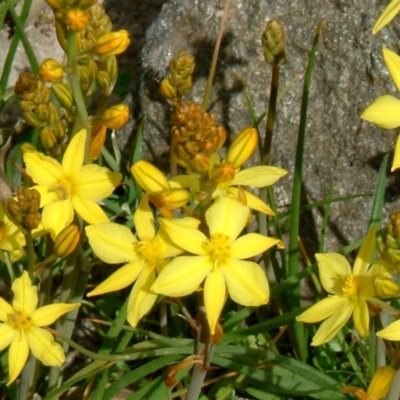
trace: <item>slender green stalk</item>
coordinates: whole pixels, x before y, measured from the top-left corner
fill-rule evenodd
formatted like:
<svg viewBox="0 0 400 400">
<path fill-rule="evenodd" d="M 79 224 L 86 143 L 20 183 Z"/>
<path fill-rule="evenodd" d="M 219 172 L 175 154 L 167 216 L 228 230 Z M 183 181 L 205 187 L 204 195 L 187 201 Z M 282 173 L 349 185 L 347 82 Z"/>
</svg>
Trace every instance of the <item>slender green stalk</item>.
<svg viewBox="0 0 400 400">
<path fill-rule="evenodd" d="M 31 279 L 33 279 L 33 275 L 36 255 L 34 250 L 33 239 L 31 231 L 27 231 L 24 236 L 25 236 L 27 255 L 27 270 Z"/>
<path fill-rule="evenodd" d="M 8 251 L 2 250 L 2 251 L 7 268 L 11 281 L 14 281 L 16 277 L 15 274 Z"/>
<path fill-rule="evenodd" d="M 214 49 L 213 56 L 208 77 L 205 91 L 202 104 L 204 109 L 207 110 L 214 78 L 218 56 L 223 34 L 225 24 L 226 24 L 229 8 L 230 8 L 231 0 L 226 0 L 222 17 L 220 25 L 217 40 Z"/>
<path fill-rule="evenodd" d="M 306 126 L 310 85 L 312 72 L 315 61 L 317 46 L 324 19 L 320 20 L 316 31 L 312 48 L 309 57 L 308 64 L 304 81 L 300 118 L 295 164 L 291 206 L 289 243 L 288 254 L 289 254 L 288 269 L 286 278 L 290 276 L 296 275 L 299 271 L 298 265 L 299 261 L 299 252 L 298 241 L 299 227 L 300 205 L 302 182 L 302 174 L 304 157 L 305 139 Z M 305 333 L 303 324 L 299 323 L 293 323 L 293 329 L 296 352 L 300 360 L 305 362 L 307 355 L 307 349 Z M 288 295 L 288 302 L 292 308 L 296 308 L 300 306 L 300 288 L 297 284 Z"/>
</svg>

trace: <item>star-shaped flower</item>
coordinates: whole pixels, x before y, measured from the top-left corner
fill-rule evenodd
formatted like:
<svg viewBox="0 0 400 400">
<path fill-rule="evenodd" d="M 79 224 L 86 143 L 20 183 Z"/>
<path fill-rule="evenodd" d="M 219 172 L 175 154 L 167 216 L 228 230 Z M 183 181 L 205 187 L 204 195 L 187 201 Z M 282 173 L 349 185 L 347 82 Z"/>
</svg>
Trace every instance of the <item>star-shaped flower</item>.
<svg viewBox="0 0 400 400">
<path fill-rule="evenodd" d="M 0 351 L 9 346 L 10 346 L 8 356 L 9 378 L 8 385 L 12 383 L 19 375 L 28 358 L 30 349 L 34 356 L 47 366 L 61 366 L 66 358 L 61 345 L 55 342 L 53 337 L 49 331 L 42 328 L 55 322 L 59 317 L 80 306 L 79 303 L 72 304 L 60 303 L 49 305 L 36 309 L 38 301 L 37 287 L 32 284 L 28 274 L 25 270 L 21 277 L 16 279 L 12 285 L 12 290 L 14 294 L 12 306 L 0 297 Z"/>
<path fill-rule="evenodd" d="M 45 229 L 49 231 L 54 241 L 60 231 L 70 224 L 73 219 L 74 211 L 88 223 L 93 224 L 108 221 L 108 217 L 97 202 L 109 196 L 120 182 L 123 175 L 94 164 L 83 165 L 86 139 L 86 130 L 82 129 L 73 137 L 66 150 L 61 164 L 51 157 L 30 149 L 25 150 L 23 156 L 27 172 L 37 185 L 33 187 L 41 193 L 41 207 L 43 207 L 42 222 Z"/>
<path fill-rule="evenodd" d="M 354 326 L 361 336 L 366 336 L 369 332 L 369 314 L 367 302 L 371 302 L 379 304 L 374 287 L 374 277 L 378 275 L 390 275 L 381 264 L 377 263 L 370 267 L 371 261 L 375 247 L 375 229 L 371 228 L 360 249 L 352 269 L 349 263 L 345 257 L 337 253 L 315 254 L 318 264 L 321 283 L 323 287 L 330 295 L 308 309 L 295 319 L 301 322 L 313 323 L 325 320 L 321 325 L 313 338 L 312 345 L 317 346 L 330 341 L 353 315 Z"/>
<path fill-rule="evenodd" d="M 127 320 L 132 326 L 136 326 L 141 318 L 151 309 L 157 299 L 157 295 L 149 289 L 155 281 L 156 275 L 167 262 L 167 258 L 179 255 L 183 251 L 169 241 L 162 229 L 156 234 L 153 215 L 149 206 L 147 196 L 144 195 L 134 215 L 135 228 L 140 241 L 133 235 L 128 227 L 109 222 L 93 225 L 86 227 L 86 232 L 91 246 L 98 257 L 104 261 L 111 264 L 126 263 L 87 295 L 94 296 L 122 289 L 134 283 L 129 298 Z M 190 226 L 197 225 L 198 221 L 190 218 Z"/>
<path fill-rule="evenodd" d="M 389 95 L 384 95 L 379 97 L 364 110 L 360 117 L 381 127 L 387 129 L 392 129 L 400 127 L 400 100 L 393 96 Z M 398 90 L 400 90 L 400 58 L 397 54 L 385 47 L 383 49 L 383 55 L 385 63 L 394 82 Z M 399 136 L 396 143 L 395 148 L 394 158 L 392 166 L 392 171 L 400 167 L 400 136 Z"/>
<path fill-rule="evenodd" d="M 217 198 L 212 206 L 207 210 L 205 215 L 210 234 L 209 238 L 199 230 L 195 228 L 179 225 L 172 221 L 160 218 L 160 223 L 172 242 L 195 256 L 177 256 L 162 270 L 154 284 L 151 288 L 154 292 L 169 296 L 176 297 L 188 295 L 197 290 L 204 280 L 204 299 L 207 317 L 210 328 L 211 334 L 215 334 L 215 329 L 225 301 L 227 290 L 234 301 L 245 306 L 258 306 L 269 302 L 269 286 L 265 273 L 259 265 L 252 261 L 244 261 L 244 259 L 256 256 L 276 244 L 282 244 L 279 240 L 254 233 L 250 233 L 238 238 L 240 233 L 246 225 L 249 214 L 249 209 L 234 198 L 225 196 Z"/>
</svg>

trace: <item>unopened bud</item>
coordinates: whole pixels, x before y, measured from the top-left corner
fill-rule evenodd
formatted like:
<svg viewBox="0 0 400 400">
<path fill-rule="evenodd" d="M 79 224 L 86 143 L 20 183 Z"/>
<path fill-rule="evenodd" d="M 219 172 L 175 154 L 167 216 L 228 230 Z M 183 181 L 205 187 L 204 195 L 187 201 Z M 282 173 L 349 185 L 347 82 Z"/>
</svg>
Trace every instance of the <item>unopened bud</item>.
<svg viewBox="0 0 400 400">
<path fill-rule="evenodd" d="M 267 63 L 279 67 L 286 62 L 285 43 L 284 32 L 283 27 L 280 21 L 276 19 L 272 19 L 274 20 L 269 21 L 261 39 L 261 42 L 264 49 L 264 56 Z"/>
<path fill-rule="evenodd" d="M 68 11 L 64 18 L 64 21 L 69 28 L 70 29 L 75 32 L 80 32 L 86 28 L 88 21 L 88 17 L 85 11 L 84 11 L 80 9 L 75 9 Z"/>
<path fill-rule="evenodd" d="M 124 30 L 114 32 L 106 33 L 98 38 L 93 48 L 92 47 L 92 52 L 97 55 L 106 55 L 108 56 L 120 54 L 124 52 L 130 43 L 128 31 Z"/>
<path fill-rule="evenodd" d="M 40 66 L 39 70 L 41 79 L 46 82 L 53 82 L 51 83 L 57 82 L 62 79 L 63 75 L 63 69 L 59 62 L 51 58 L 48 58 L 43 61 Z"/>
<path fill-rule="evenodd" d="M 54 250 L 58 257 L 65 257 L 72 253 L 75 249 L 80 239 L 80 233 L 78 228 L 75 224 L 71 224 L 62 230 L 57 236 L 55 242 Z"/>
<path fill-rule="evenodd" d="M 168 181 L 164 174 L 156 167 L 152 164 L 144 160 L 140 160 L 134 164 L 131 168 L 131 172 L 135 180 L 138 184 L 145 192 L 150 193 L 157 193 L 170 188 Z"/>
<path fill-rule="evenodd" d="M 371 399 L 378 400 L 384 398 L 388 393 L 392 383 L 394 377 L 396 372 L 392 367 L 388 366 L 380 367 L 376 370 L 370 383 L 367 392 L 368 398 Z"/>
<path fill-rule="evenodd" d="M 176 209 L 186 205 L 190 198 L 190 195 L 188 191 L 184 189 L 175 188 L 171 188 L 160 193 L 160 199 L 161 199 L 164 206 L 170 209 Z"/>
<path fill-rule="evenodd" d="M 101 118 L 101 123 L 105 125 L 108 129 L 119 129 L 123 127 L 127 122 L 129 118 L 129 109 L 127 105 L 121 103 L 110 108 L 106 110 Z"/>
<path fill-rule="evenodd" d="M 252 127 L 247 127 L 239 133 L 232 142 L 227 152 L 226 161 L 231 162 L 235 169 L 239 168 L 251 155 L 257 146 L 258 142 L 258 134 L 256 129 Z"/>
<path fill-rule="evenodd" d="M 382 297 L 393 297 L 398 295 L 400 290 L 398 285 L 391 279 L 383 275 L 375 275 L 373 281 L 374 286 L 377 296 Z"/>
<path fill-rule="evenodd" d="M 92 131 L 90 139 L 89 150 L 88 158 L 92 161 L 97 160 L 100 155 L 103 148 L 106 136 L 106 131 L 107 129 L 105 125 L 101 124 L 98 124 Z"/>
<path fill-rule="evenodd" d="M 209 178 L 212 182 L 217 183 L 224 183 L 232 181 L 235 176 L 235 168 L 231 162 L 227 161 L 214 166 L 214 167 L 209 173 Z"/>
<path fill-rule="evenodd" d="M 54 133 L 51 129 L 47 128 L 40 129 L 39 136 L 42 144 L 46 151 L 50 152 L 54 150 L 57 144 L 57 139 Z"/>
<path fill-rule="evenodd" d="M 204 172 L 206 171 L 210 168 L 211 158 L 209 155 L 202 153 L 197 153 L 199 154 L 195 154 L 191 159 L 190 162 L 194 169 L 200 172 Z"/>
<path fill-rule="evenodd" d="M 63 83 L 60 82 L 52 84 L 52 88 L 53 92 L 58 101 L 62 107 L 68 110 L 72 107 L 73 103 L 73 97 L 71 89 L 66 85 Z"/>
<path fill-rule="evenodd" d="M 164 98 L 168 100 L 172 100 L 176 99 L 176 95 L 177 95 L 176 89 L 171 83 L 169 79 L 166 78 L 162 80 L 160 84 L 160 90 L 161 94 Z"/>
</svg>

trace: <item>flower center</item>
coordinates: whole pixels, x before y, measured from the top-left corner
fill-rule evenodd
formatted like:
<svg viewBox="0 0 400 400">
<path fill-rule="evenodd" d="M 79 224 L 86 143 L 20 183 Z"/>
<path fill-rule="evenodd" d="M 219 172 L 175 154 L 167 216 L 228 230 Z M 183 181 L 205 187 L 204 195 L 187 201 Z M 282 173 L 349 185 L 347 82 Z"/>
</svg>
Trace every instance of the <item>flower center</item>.
<svg viewBox="0 0 400 400">
<path fill-rule="evenodd" d="M 136 246 L 136 251 L 139 257 L 146 262 L 146 264 L 152 267 L 155 267 L 160 258 L 158 245 L 157 244 L 156 240 L 152 239 L 154 240 L 143 240 L 137 243 Z"/>
<path fill-rule="evenodd" d="M 70 182 L 64 181 L 63 182 L 59 182 L 56 184 L 52 185 L 49 189 L 50 192 L 55 192 L 56 195 L 58 200 L 64 200 L 68 199 L 71 194 L 71 186 Z"/>
<path fill-rule="evenodd" d="M 229 237 L 223 234 L 213 234 L 210 239 L 203 243 L 203 247 L 208 256 L 215 267 L 226 262 L 226 259 L 229 258 L 230 248 L 230 242 Z"/>
<path fill-rule="evenodd" d="M 8 314 L 8 323 L 13 329 L 27 330 L 33 325 L 31 319 L 31 317 L 24 312 L 19 310 L 14 310 L 16 311 L 12 314 Z"/>
<path fill-rule="evenodd" d="M 358 298 L 358 291 L 360 284 L 358 277 L 352 274 L 347 274 L 344 281 L 343 291 L 344 295 L 350 299 L 351 300 L 357 300 Z"/>
</svg>

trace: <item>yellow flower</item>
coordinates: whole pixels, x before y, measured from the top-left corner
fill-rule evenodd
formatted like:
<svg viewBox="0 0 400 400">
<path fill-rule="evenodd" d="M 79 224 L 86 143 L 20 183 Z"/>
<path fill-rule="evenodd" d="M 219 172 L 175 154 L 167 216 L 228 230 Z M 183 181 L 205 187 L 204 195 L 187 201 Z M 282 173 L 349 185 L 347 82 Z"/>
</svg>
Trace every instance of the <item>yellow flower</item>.
<svg viewBox="0 0 400 400">
<path fill-rule="evenodd" d="M 59 62 L 51 58 L 49 58 L 44 60 L 41 64 L 39 69 L 40 77 L 43 81 L 56 83 L 61 80 L 63 76 L 63 69 Z"/>
<path fill-rule="evenodd" d="M 34 356 L 47 366 L 61 366 L 65 360 L 65 356 L 63 351 L 61 345 L 55 342 L 53 336 L 44 327 L 50 325 L 61 316 L 80 306 L 80 303 L 70 304 L 60 303 L 48 305 L 37 309 L 38 297 L 36 286 L 32 285 L 28 274 L 25 270 L 21 277 L 16 279 L 12 285 L 12 290 L 14 294 L 12 306 L 0 297 L 0 342 L 0 351 L 10 345 L 8 356 L 9 378 L 8 385 L 12 383 L 19 375 L 27 360 L 30 349 Z"/>
<path fill-rule="evenodd" d="M 2 203 L 0 203 L 0 261 L 5 262 L 3 251 L 8 252 L 12 263 L 22 257 L 23 253 L 23 246 L 25 246 L 25 238 L 20 229 L 13 223 L 10 220 L 5 214 L 4 207 Z"/>
<path fill-rule="evenodd" d="M 120 30 L 115 32 L 111 32 L 104 34 L 98 38 L 92 50 L 94 54 L 101 55 L 105 55 L 109 56 L 112 55 L 116 55 L 124 52 L 128 46 L 130 42 L 129 37 L 129 33 L 125 30 Z"/>
<path fill-rule="evenodd" d="M 336 253 L 316 254 L 322 286 L 330 295 L 308 309 L 295 319 L 300 322 L 314 323 L 325 320 L 322 324 L 313 338 L 312 345 L 317 346 L 327 342 L 333 338 L 336 334 L 346 323 L 353 314 L 354 326 L 361 336 L 366 336 L 369 332 L 369 314 L 367 302 L 380 303 L 376 296 L 374 285 L 374 276 L 379 275 L 390 275 L 381 264 L 369 265 L 375 249 L 375 228 L 371 228 L 360 249 L 352 269 L 345 257 Z"/>
<path fill-rule="evenodd" d="M 207 317 L 211 332 L 213 335 L 225 301 L 227 288 L 232 300 L 244 306 L 258 306 L 269 302 L 269 286 L 265 273 L 257 263 L 243 260 L 258 255 L 274 245 L 282 243 L 278 240 L 255 233 L 251 233 L 238 238 L 240 233 L 246 225 L 250 209 L 231 197 L 219 197 L 206 212 L 206 220 L 210 234 L 209 238 L 198 229 L 180 225 L 170 220 L 160 219 L 160 224 L 165 230 L 171 241 L 195 256 L 182 256 L 174 258 L 161 272 L 151 289 L 155 292 L 168 296 L 177 297 L 188 295 L 195 291 L 204 282 L 204 299 Z"/>
<path fill-rule="evenodd" d="M 360 117 L 381 127 L 387 129 L 392 129 L 400 127 L 400 100 L 390 95 L 384 95 L 379 97 L 364 110 Z M 400 58 L 397 54 L 385 47 L 383 49 L 384 61 L 395 84 L 398 90 L 400 90 Z M 400 167 L 400 136 L 399 136 L 396 143 L 395 148 L 394 158 L 392 166 L 392 171 Z"/>
<path fill-rule="evenodd" d="M 190 196 L 188 191 L 179 187 L 172 187 L 177 185 L 175 182 L 169 181 L 161 171 L 149 162 L 142 160 L 140 160 L 131 167 L 131 172 L 135 180 L 142 189 L 149 195 L 148 198 L 153 205 L 158 208 L 163 216 L 167 218 L 172 218 L 172 210 L 182 207 L 189 201 Z"/>
<path fill-rule="evenodd" d="M 89 19 L 87 14 L 85 11 L 78 9 L 72 9 L 66 13 L 64 20 L 69 29 L 70 29 L 75 32 L 80 32 L 86 28 Z"/>
<path fill-rule="evenodd" d="M 41 193 L 41 207 L 43 207 L 42 222 L 45 229 L 49 232 L 54 240 L 61 231 L 72 222 L 74 211 L 90 224 L 109 221 L 107 216 L 97 202 L 109 196 L 121 180 L 121 174 L 110 171 L 106 168 L 93 164 L 83 165 L 86 139 L 86 130 L 83 129 L 74 136 L 66 150 L 61 164 L 54 159 L 36 151 L 26 148 L 23 157 L 26 167 L 26 171 L 37 185 L 33 187 Z"/>
<path fill-rule="evenodd" d="M 400 0 L 392 0 L 378 19 L 375 24 L 373 28 L 373 33 L 375 34 L 376 33 L 390 22 L 396 15 L 399 12 L 400 8 Z"/>
<path fill-rule="evenodd" d="M 122 289 L 134 283 L 129 298 L 127 319 L 131 326 L 136 326 L 141 318 L 151 309 L 157 298 L 157 294 L 151 291 L 150 287 L 154 283 L 156 274 L 167 263 L 166 258 L 180 254 L 182 250 L 170 242 L 161 229 L 156 235 L 153 216 L 145 195 L 140 202 L 139 206 L 134 215 L 135 228 L 140 241 L 133 235 L 129 228 L 113 223 L 103 223 L 86 227 L 86 232 L 91 246 L 98 257 L 102 260 L 111 264 L 126 263 L 92 291 L 88 293 L 89 297 Z M 190 219 L 191 225 L 199 223 L 193 219 Z"/>
</svg>

